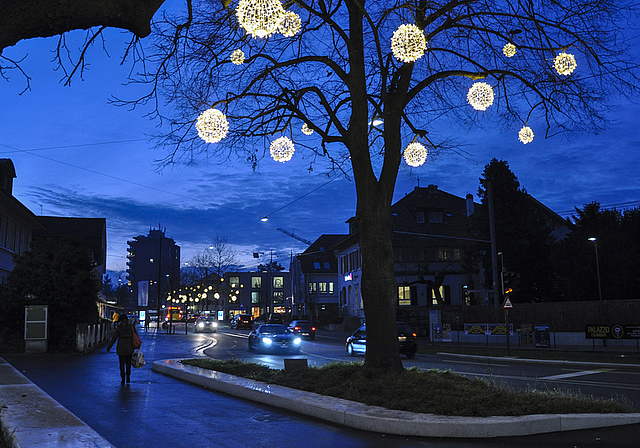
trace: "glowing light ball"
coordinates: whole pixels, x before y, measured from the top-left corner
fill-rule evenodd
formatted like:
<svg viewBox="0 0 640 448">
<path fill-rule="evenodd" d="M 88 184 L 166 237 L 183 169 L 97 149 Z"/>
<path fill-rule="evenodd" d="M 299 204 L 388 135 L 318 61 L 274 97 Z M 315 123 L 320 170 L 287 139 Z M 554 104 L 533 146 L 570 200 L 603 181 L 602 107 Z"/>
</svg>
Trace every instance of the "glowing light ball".
<svg viewBox="0 0 640 448">
<path fill-rule="evenodd" d="M 283 18 L 285 11 L 280 0 L 240 0 L 236 12 L 236 16 L 240 25 L 246 30 L 246 32 L 254 37 L 267 37 L 276 32 Z"/>
<path fill-rule="evenodd" d="M 519 140 L 524 144 L 526 144 L 532 141 L 534 137 L 534 134 L 531 128 L 526 126 L 522 126 L 524 127 L 519 131 Z"/>
<path fill-rule="evenodd" d="M 203 112 L 198 118 L 196 124 L 196 128 L 200 137 L 207 143 L 216 143 L 225 137 L 228 131 L 228 122 L 225 115 L 221 111 L 212 108 Z"/>
<path fill-rule="evenodd" d="M 557 72 L 561 75 L 570 75 L 574 71 L 577 65 L 574 55 L 563 52 L 556 56 L 554 61 L 554 65 Z"/>
<path fill-rule="evenodd" d="M 515 45 L 511 43 L 507 43 L 503 48 L 503 54 L 507 57 L 513 57 L 516 53 L 517 49 Z"/>
<path fill-rule="evenodd" d="M 426 160 L 428 153 L 427 149 L 421 144 L 417 142 L 412 142 L 405 148 L 403 156 L 405 160 L 408 165 L 414 167 L 418 167 L 424 164 Z"/>
<path fill-rule="evenodd" d="M 285 12 L 281 21 L 278 28 L 281 33 L 286 37 L 292 37 L 300 31 L 301 27 L 301 19 L 297 13 L 290 11 Z"/>
<path fill-rule="evenodd" d="M 230 59 L 232 63 L 236 65 L 240 65 L 244 63 L 245 57 L 245 55 L 243 51 L 239 49 L 236 49 L 232 54 Z"/>
<path fill-rule="evenodd" d="M 476 110 L 483 111 L 493 104 L 494 99 L 494 95 L 493 90 L 490 85 L 484 82 L 477 82 L 472 85 L 468 92 L 467 98 L 470 105 Z"/>
<path fill-rule="evenodd" d="M 410 24 L 402 24 L 394 33 L 391 40 L 391 48 L 394 55 L 398 60 L 407 63 L 413 62 L 423 56 L 426 50 L 426 38 L 422 30 L 419 29 L 416 25 Z"/>
<path fill-rule="evenodd" d="M 307 123 L 304 123 L 301 130 L 302 130 L 302 133 L 306 135 L 312 135 L 314 131 L 308 127 Z"/>
<path fill-rule="evenodd" d="M 284 162 L 291 160 L 295 151 L 294 144 L 289 138 L 285 137 L 280 137 L 272 142 L 270 145 L 270 152 L 271 156 L 275 161 Z"/>
</svg>

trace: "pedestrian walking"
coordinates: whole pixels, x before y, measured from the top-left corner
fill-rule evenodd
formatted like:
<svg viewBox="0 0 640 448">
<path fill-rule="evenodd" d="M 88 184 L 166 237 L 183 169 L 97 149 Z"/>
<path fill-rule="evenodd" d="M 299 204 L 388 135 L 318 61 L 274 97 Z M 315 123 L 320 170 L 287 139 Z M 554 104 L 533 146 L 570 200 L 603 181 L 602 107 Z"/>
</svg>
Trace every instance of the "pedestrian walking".
<svg viewBox="0 0 640 448">
<path fill-rule="evenodd" d="M 122 385 L 130 382 L 132 356 L 134 352 L 133 334 L 137 332 L 133 324 L 130 323 L 127 315 L 123 313 L 119 316 L 118 325 L 107 347 L 106 351 L 109 352 L 113 345 L 117 342 L 116 351 L 119 357 L 119 365 Z"/>
</svg>

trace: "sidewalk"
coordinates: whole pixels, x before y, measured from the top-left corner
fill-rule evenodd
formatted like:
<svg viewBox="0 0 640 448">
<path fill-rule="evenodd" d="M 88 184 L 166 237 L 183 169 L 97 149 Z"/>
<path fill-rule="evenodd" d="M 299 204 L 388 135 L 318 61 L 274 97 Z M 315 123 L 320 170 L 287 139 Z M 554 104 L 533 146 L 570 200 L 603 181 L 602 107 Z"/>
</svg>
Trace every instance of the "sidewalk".
<svg viewBox="0 0 640 448">
<path fill-rule="evenodd" d="M 109 448 L 114 447 L 100 435 L 30 381 L 0 357 L 0 429 L 4 429 L 9 439 L 13 436 L 12 444 L 14 448 L 25 447 L 50 447 L 71 448 L 90 447 Z"/>
</svg>

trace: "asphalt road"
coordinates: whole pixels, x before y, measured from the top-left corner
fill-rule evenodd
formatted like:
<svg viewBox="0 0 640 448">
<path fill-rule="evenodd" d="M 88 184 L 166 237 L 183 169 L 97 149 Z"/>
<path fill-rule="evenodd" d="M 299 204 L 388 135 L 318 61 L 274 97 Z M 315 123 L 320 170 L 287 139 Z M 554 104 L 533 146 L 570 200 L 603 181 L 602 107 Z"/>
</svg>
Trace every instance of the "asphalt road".
<svg viewBox="0 0 640 448">
<path fill-rule="evenodd" d="M 153 360 L 208 355 L 256 358 L 272 365 L 282 367 L 284 357 L 249 353 L 246 348 L 246 333 L 223 330 L 216 335 L 190 334 L 141 333 L 147 366 L 133 372 L 131 385 L 120 387 L 117 356 L 102 349 L 87 355 L 2 355 L 5 359 L 46 392 L 116 446 L 121 448 L 206 447 L 316 447 L 321 448 L 374 447 L 487 448 L 508 447 L 583 448 L 592 447 L 637 448 L 640 425 L 623 427 L 526 437 L 485 440 L 420 439 L 376 434 L 348 429 L 236 398 L 216 393 L 152 372 L 150 367 Z M 314 358 L 312 363 L 339 358 L 347 359 L 340 341 L 318 337 L 316 341 L 308 343 L 300 357 Z"/>
</svg>

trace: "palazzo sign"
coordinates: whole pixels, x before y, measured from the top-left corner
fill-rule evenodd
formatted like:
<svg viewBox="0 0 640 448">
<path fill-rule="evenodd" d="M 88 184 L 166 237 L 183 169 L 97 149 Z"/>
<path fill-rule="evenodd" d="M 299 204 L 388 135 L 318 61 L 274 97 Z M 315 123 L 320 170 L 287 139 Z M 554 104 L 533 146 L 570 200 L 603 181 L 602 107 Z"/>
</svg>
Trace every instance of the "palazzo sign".
<svg viewBox="0 0 640 448">
<path fill-rule="evenodd" d="M 623 325 L 615 324 L 617 325 L 589 324 L 585 328 L 585 335 L 586 339 L 640 339 L 640 325 Z"/>
</svg>

